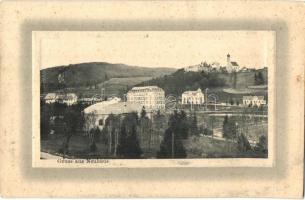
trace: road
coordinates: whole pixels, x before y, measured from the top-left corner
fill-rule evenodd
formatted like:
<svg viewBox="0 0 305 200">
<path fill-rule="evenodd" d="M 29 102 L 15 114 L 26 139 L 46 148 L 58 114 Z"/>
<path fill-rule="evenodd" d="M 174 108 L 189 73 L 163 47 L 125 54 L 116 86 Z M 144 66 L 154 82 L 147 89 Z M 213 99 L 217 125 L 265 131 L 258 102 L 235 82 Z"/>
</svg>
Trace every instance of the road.
<svg viewBox="0 0 305 200">
<path fill-rule="evenodd" d="M 40 154 L 40 158 L 43 159 L 58 159 L 62 158 L 62 157 L 50 154 L 45 152 L 41 152 Z"/>
</svg>

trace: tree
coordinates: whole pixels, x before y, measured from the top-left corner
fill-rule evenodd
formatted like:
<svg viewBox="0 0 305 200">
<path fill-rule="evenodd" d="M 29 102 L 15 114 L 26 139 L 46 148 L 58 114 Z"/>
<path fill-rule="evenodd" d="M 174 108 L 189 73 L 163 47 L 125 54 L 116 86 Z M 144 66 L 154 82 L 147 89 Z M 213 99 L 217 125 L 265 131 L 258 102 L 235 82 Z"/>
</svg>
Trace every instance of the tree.
<svg viewBox="0 0 305 200">
<path fill-rule="evenodd" d="M 260 153 L 267 154 L 268 154 L 268 138 L 267 140 L 266 136 L 263 135 L 259 137 L 259 141 L 255 147 L 255 150 Z"/>
<path fill-rule="evenodd" d="M 223 130 L 226 124 L 227 125 L 229 121 L 229 119 L 228 115 L 225 115 L 223 123 Z M 225 131 L 225 130 L 222 131 L 226 132 Z"/>
<path fill-rule="evenodd" d="M 74 110 L 70 108 L 66 108 L 65 112 L 64 113 L 64 121 L 65 125 L 64 132 L 65 138 L 63 142 L 62 148 L 60 149 L 60 153 L 61 151 L 65 156 L 68 152 L 69 148 L 69 144 L 71 137 L 75 134 L 77 130 L 80 118 L 80 113 L 79 113 Z"/>
<path fill-rule="evenodd" d="M 106 118 L 105 123 L 103 130 L 103 137 L 104 143 L 108 145 L 108 154 L 110 155 L 113 153 L 115 156 L 117 152 L 118 140 L 120 129 L 120 116 L 116 116 L 116 115 L 111 114 Z"/>
<path fill-rule="evenodd" d="M 140 158 L 142 153 L 136 131 L 137 122 L 138 120 L 137 113 L 128 113 L 123 120 L 122 124 L 119 138 L 118 151 L 118 155 L 122 158 L 129 158 L 131 159 L 136 158 Z"/>
<path fill-rule="evenodd" d="M 139 124 L 139 135 L 140 141 L 142 145 L 143 146 L 148 148 L 149 149 L 150 149 L 152 136 L 152 129 L 151 120 L 146 115 L 146 111 L 144 106 L 143 105 L 142 110 L 140 115 Z"/>
<path fill-rule="evenodd" d="M 124 126 L 122 126 L 120 132 L 120 134 L 118 146 L 118 155 L 124 156 L 125 152 L 127 152 L 127 144 L 126 146 L 127 136 L 126 127 Z"/>
<path fill-rule="evenodd" d="M 152 142 L 153 144 L 156 143 L 159 145 L 160 143 L 159 138 L 164 135 L 164 131 L 166 128 L 167 127 L 166 118 L 163 114 L 161 114 L 160 110 L 158 110 L 156 115 L 153 116 L 153 121 L 154 123 L 152 125 L 153 133 L 154 131 Z"/>
<path fill-rule="evenodd" d="M 179 112 L 175 110 L 173 114 L 169 117 L 169 127 L 171 127 L 175 133 L 177 138 L 182 139 L 186 139 L 188 138 L 189 126 L 186 113 L 183 110 Z"/>
<path fill-rule="evenodd" d="M 90 148 L 90 152 L 95 152 L 97 149 L 96 143 L 98 137 L 99 138 L 101 133 L 99 128 L 97 126 L 96 128 L 92 128 L 90 131 L 90 134 L 92 138 L 90 143 L 89 150 Z"/>
<path fill-rule="evenodd" d="M 104 76 L 105 81 L 109 80 L 107 73 L 105 73 L 105 78 Z"/>
<path fill-rule="evenodd" d="M 90 130 L 95 127 L 96 119 L 97 117 L 95 116 L 97 116 L 95 111 L 84 115 L 84 129 L 86 133 L 86 134 L 90 135 Z"/>
<path fill-rule="evenodd" d="M 65 115 L 65 113 L 67 109 L 68 106 L 67 105 L 63 103 L 56 102 L 51 106 L 53 106 L 53 110 L 54 116 L 60 116 Z"/>
<path fill-rule="evenodd" d="M 251 150 L 251 146 L 248 140 L 244 134 L 242 132 L 238 137 L 237 139 L 238 149 L 241 152 L 246 152 Z"/>
<path fill-rule="evenodd" d="M 263 75 L 261 71 L 258 72 L 258 78 L 257 76 L 258 80 L 259 78 L 260 84 L 264 84 L 264 79 Z"/>
<path fill-rule="evenodd" d="M 235 69 L 234 70 L 233 74 L 232 72 L 233 78 L 233 88 L 236 88 L 237 82 L 237 73 Z"/>
<path fill-rule="evenodd" d="M 227 138 L 228 139 L 234 139 L 236 137 L 237 133 L 237 128 L 236 124 L 234 120 L 228 119 L 230 118 L 226 115 L 224 118 L 223 127 L 223 137 Z"/>
<path fill-rule="evenodd" d="M 213 135 L 213 130 L 206 128 L 203 129 L 203 134 L 206 135 Z"/>
<path fill-rule="evenodd" d="M 182 158 L 186 157 L 186 152 L 182 142 L 182 139 L 186 139 L 188 135 L 188 130 L 189 128 L 187 122 L 186 113 L 182 110 L 179 114 L 177 111 L 173 111 L 175 112 L 170 116 L 169 123 L 169 127 L 165 132 L 163 140 L 160 145 L 160 149 L 157 154 L 157 157 L 162 158 Z"/>
<path fill-rule="evenodd" d="M 50 121 L 51 113 L 50 106 L 46 104 L 42 101 L 41 102 L 40 107 L 41 105 L 40 118 L 40 132 L 42 140 L 47 138 L 49 133 L 50 133 Z"/>
<path fill-rule="evenodd" d="M 196 135 L 198 135 L 199 134 L 197 121 L 197 117 L 195 112 L 194 111 L 190 124 L 190 130 L 191 134 Z"/>
<path fill-rule="evenodd" d="M 146 117 L 146 113 L 145 106 L 143 106 L 141 112 L 141 118 L 145 118 Z"/>
<path fill-rule="evenodd" d="M 160 87 L 164 89 L 166 94 L 170 94 L 179 95 L 183 91 L 191 89 L 198 88 L 198 84 L 201 88 L 212 87 L 220 87 L 225 86 L 226 82 L 224 78 L 222 78 L 220 74 L 207 72 L 201 71 L 203 72 L 186 72 L 183 70 L 177 70 L 177 71 L 170 75 L 166 75 L 162 77 L 157 78 L 146 81 L 139 84 L 137 86 L 151 85 L 155 85 Z M 208 72 L 210 67 L 207 63 L 205 64 L 208 70 Z"/>
<path fill-rule="evenodd" d="M 45 91 L 46 87 L 43 82 L 42 80 L 40 83 L 40 92 L 42 95 Z"/>
<path fill-rule="evenodd" d="M 259 71 L 257 75 L 255 72 L 255 78 L 254 76 L 255 81 L 255 85 L 258 85 L 265 84 L 265 80 L 261 71 Z"/>
<path fill-rule="evenodd" d="M 172 128 L 167 128 L 165 132 L 164 138 L 160 146 L 160 150 L 157 153 L 157 157 L 160 158 L 185 158 L 186 156 L 186 151 L 180 138 L 175 137 L 175 134 Z"/>
<path fill-rule="evenodd" d="M 136 132 L 136 128 L 133 124 L 131 133 L 128 134 L 126 140 L 126 146 L 124 154 L 124 157 L 129 158 L 140 158 L 141 154 L 142 154 L 142 150 L 141 150 L 139 142 L 137 136 Z"/>
</svg>

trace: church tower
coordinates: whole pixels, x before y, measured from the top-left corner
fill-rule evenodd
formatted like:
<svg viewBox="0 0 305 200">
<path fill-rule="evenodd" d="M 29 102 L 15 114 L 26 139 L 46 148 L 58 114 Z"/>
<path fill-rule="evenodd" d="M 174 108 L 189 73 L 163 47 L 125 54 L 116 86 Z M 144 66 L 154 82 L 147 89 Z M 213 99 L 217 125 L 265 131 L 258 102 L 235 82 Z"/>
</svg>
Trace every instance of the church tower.
<svg viewBox="0 0 305 200">
<path fill-rule="evenodd" d="M 231 63 L 230 58 L 230 54 L 227 54 L 227 66 L 229 67 Z"/>
<path fill-rule="evenodd" d="M 232 71 L 232 66 L 230 58 L 230 54 L 227 54 L 227 66 L 226 67 L 228 72 L 231 73 Z"/>
</svg>

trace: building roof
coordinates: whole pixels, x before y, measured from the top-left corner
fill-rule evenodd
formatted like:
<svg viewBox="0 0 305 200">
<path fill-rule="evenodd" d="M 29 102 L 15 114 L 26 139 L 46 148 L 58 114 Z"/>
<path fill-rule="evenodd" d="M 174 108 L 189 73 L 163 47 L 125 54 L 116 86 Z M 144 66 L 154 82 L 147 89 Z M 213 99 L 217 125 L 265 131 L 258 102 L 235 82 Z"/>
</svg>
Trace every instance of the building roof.
<svg viewBox="0 0 305 200">
<path fill-rule="evenodd" d="M 100 110 L 106 109 L 104 108 L 112 104 L 114 104 L 120 102 L 121 99 L 120 98 L 116 98 L 108 101 L 103 101 L 92 105 L 84 109 L 84 113 L 86 114 L 99 111 Z"/>
<path fill-rule="evenodd" d="M 45 100 L 54 99 L 54 101 L 57 97 L 57 94 L 55 93 L 49 93 L 45 96 Z"/>
<path fill-rule="evenodd" d="M 59 99 L 62 100 L 72 100 L 77 98 L 77 95 L 74 93 L 60 94 L 52 93 L 48 93 L 45 98 L 45 100 L 55 100 Z"/>
<path fill-rule="evenodd" d="M 128 102 L 115 102 L 117 103 L 107 104 L 103 104 L 97 103 L 100 105 L 96 106 L 96 104 L 95 104 L 86 108 L 84 112 L 87 114 L 89 113 L 93 113 L 99 115 L 121 114 L 122 114 L 134 112 L 140 113 L 143 107 L 141 104 Z M 90 110 L 90 112 L 87 111 Z M 103 103 L 102 101 L 101 103 Z"/>
<path fill-rule="evenodd" d="M 198 90 L 192 91 L 186 91 L 181 94 L 184 95 L 193 95 L 194 96 L 198 94 L 202 94 L 203 96 L 203 94 L 200 88 L 196 89 Z"/>
<path fill-rule="evenodd" d="M 264 96 L 243 96 L 243 100 L 264 100 Z"/>
<path fill-rule="evenodd" d="M 231 63 L 232 66 L 239 66 L 237 62 L 233 61 Z"/>
<path fill-rule="evenodd" d="M 162 90 L 163 92 L 163 89 L 157 86 L 144 86 L 142 87 L 134 87 L 130 90 L 129 91 L 129 92 L 138 91 L 136 90 L 140 91 L 144 90 L 153 91 L 158 91 Z"/>
<path fill-rule="evenodd" d="M 72 100 L 77 99 L 77 95 L 73 93 L 68 93 L 63 96 L 63 100 Z"/>
<path fill-rule="evenodd" d="M 248 88 L 253 89 L 264 89 L 264 90 L 268 89 L 268 85 L 255 85 L 251 86 L 248 86 Z"/>
</svg>

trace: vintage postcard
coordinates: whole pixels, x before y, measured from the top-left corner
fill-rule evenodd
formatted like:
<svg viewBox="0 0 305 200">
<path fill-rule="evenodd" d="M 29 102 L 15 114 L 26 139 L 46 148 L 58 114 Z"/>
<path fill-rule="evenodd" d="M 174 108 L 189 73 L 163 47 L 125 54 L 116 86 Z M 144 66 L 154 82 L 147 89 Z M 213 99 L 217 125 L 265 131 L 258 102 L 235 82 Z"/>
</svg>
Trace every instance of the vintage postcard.
<svg viewBox="0 0 305 200">
<path fill-rule="evenodd" d="M 0 197 L 76 197 L 80 198 L 139 197 L 248 197 L 299 198 L 303 197 L 304 145 L 304 74 L 305 20 L 304 3 L 289 1 L 158 1 L 16 1 L 1 1 L 0 8 L 0 115 Z"/>
<path fill-rule="evenodd" d="M 255 166 L 268 167 L 273 166 L 273 123 L 274 87 L 275 33 L 271 31 L 117 31 L 79 32 L 75 31 L 39 32 L 34 31 L 32 35 L 33 57 L 33 110 L 33 167 L 171 167 L 240 166 L 251 167 Z"/>
</svg>

